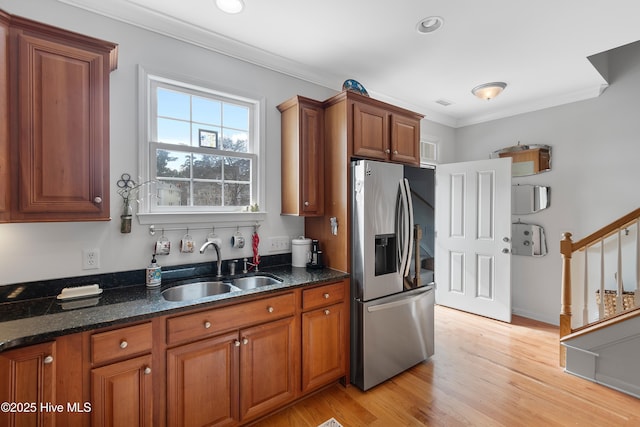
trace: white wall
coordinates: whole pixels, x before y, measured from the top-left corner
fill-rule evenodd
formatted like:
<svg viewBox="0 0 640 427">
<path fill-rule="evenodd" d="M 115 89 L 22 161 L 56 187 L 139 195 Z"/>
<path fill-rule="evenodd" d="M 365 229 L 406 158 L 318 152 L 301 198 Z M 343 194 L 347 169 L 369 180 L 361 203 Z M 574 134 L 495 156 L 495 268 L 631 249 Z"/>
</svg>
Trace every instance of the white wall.
<svg viewBox="0 0 640 427">
<path fill-rule="evenodd" d="M 209 81 L 218 87 L 240 90 L 266 100 L 266 183 L 267 193 L 266 208 L 268 215 L 261 228 L 261 254 L 268 254 L 265 243 L 269 236 L 296 236 L 302 234 L 304 225 L 302 218 L 280 217 L 280 115 L 276 108 L 277 104 L 297 94 L 322 100 L 334 95 L 336 91 L 315 85 L 122 23 L 65 5 L 55 0 L 0 0 L 0 8 L 10 13 L 120 44 L 118 67 L 111 75 L 111 216 L 115 220 L 101 223 L 70 223 L 0 224 L 0 285 L 30 281 L 139 269 L 144 268 L 149 263 L 153 243 L 157 237 L 149 236 L 148 227 L 139 225 L 135 220 L 132 234 L 120 234 L 119 229 L 119 218 L 122 201 L 117 193 L 116 180 L 125 171 L 136 177 L 138 173 L 137 65 L 141 64 L 153 70 L 162 70 L 189 76 L 200 81 Z M 184 232 L 175 231 L 167 234 L 175 246 L 170 255 L 159 260 L 164 266 L 213 260 L 215 256 L 210 250 L 204 254 L 180 254 L 177 245 Z M 101 268 L 97 270 L 82 270 L 81 255 L 84 248 L 99 248 L 101 253 Z M 252 255 L 250 244 L 243 250 L 232 249 L 229 244 L 223 248 L 223 259 L 230 259 Z M 234 228 L 215 231 L 226 241 L 235 232 Z M 204 242 L 207 231 L 191 231 L 197 241 Z M 252 232 L 248 229 L 243 229 L 246 237 Z"/>
<path fill-rule="evenodd" d="M 533 215 L 521 216 L 523 221 L 542 225 L 546 231 L 549 254 L 541 258 L 513 256 L 512 272 L 514 313 L 557 324 L 560 307 L 561 258 L 558 250 L 562 232 L 571 232 L 575 241 L 639 207 L 640 199 L 637 186 L 640 179 L 640 44 L 636 43 L 613 50 L 609 56 L 610 86 L 599 98 L 457 129 L 455 135 L 457 161 L 486 159 L 491 151 L 521 142 L 525 144 L 549 144 L 553 150 L 552 171 L 534 176 L 514 178 L 513 183 L 549 185 L 551 189 L 551 208 Z M 509 96 L 507 89 L 501 96 Z"/>
</svg>

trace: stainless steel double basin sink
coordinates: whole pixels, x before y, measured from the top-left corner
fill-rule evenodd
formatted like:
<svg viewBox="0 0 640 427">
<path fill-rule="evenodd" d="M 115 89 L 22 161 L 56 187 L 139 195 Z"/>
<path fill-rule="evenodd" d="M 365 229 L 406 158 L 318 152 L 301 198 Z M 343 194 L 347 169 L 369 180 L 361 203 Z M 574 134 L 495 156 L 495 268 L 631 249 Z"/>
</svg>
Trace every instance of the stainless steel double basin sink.
<svg viewBox="0 0 640 427">
<path fill-rule="evenodd" d="M 256 275 L 231 279 L 227 281 L 208 281 L 204 280 L 173 286 L 162 291 L 162 295 L 166 301 L 187 301 L 217 295 L 233 292 L 252 289 L 279 283 L 282 281 L 273 277 L 264 275 Z"/>
</svg>

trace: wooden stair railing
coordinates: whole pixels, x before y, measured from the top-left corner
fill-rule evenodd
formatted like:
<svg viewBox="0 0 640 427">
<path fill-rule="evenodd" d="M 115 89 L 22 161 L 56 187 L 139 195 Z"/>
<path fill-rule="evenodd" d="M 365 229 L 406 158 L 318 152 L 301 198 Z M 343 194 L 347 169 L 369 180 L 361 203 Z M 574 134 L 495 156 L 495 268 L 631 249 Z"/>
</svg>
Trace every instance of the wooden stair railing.
<svg viewBox="0 0 640 427">
<path fill-rule="evenodd" d="M 622 299 L 623 287 L 622 280 L 621 241 L 620 232 L 631 225 L 636 224 L 636 252 L 638 256 L 636 260 L 636 277 L 640 282 L 640 207 L 588 236 L 576 242 L 571 241 L 572 234 L 568 232 L 563 233 L 560 243 L 560 250 L 562 257 L 561 305 L 559 333 L 561 339 L 575 331 L 572 325 L 572 295 L 571 262 L 574 252 L 586 250 L 590 247 L 603 242 L 607 238 L 618 233 L 618 271 L 616 275 L 617 287 L 617 314 L 622 312 Z M 566 355 L 566 349 L 560 344 L 560 365 L 565 367 Z M 587 257 L 585 252 L 585 302 L 587 297 L 588 287 Z M 601 266 L 600 296 L 604 297 L 603 260 Z M 636 284 L 635 297 L 636 305 L 639 305 L 640 293 L 638 284 Z M 583 316 L 586 322 L 587 312 L 585 307 Z M 602 307 L 604 298 L 601 298 L 600 306 Z M 599 313 L 602 315 L 602 308 Z"/>
</svg>

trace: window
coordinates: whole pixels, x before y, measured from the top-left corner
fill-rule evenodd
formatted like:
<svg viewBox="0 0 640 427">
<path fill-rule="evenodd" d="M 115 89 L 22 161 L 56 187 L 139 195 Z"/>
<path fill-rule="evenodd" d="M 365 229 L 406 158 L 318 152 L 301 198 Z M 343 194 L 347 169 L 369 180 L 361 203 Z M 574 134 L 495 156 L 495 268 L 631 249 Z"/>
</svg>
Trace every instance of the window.
<svg viewBox="0 0 640 427">
<path fill-rule="evenodd" d="M 144 74 L 147 91 L 145 108 L 147 120 L 145 142 L 140 154 L 147 160 L 143 166 L 147 180 L 154 182 L 149 186 L 150 196 L 143 204 L 141 211 L 152 214 L 234 213 L 255 211 L 259 205 L 260 101 L 218 91 L 202 86 L 151 75 Z"/>
</svg>

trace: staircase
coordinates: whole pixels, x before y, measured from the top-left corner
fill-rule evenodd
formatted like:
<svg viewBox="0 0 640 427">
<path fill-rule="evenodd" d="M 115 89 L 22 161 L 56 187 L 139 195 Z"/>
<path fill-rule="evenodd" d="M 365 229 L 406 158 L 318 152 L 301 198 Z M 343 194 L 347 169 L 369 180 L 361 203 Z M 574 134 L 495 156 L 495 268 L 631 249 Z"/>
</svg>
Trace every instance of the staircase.
<svg viewBox="0 0 640 427">
<path fill-rule="evenodd" d="M 636 362 L 640 348 L 640 209 L 636 209 L 581 240 L 573 243 L 571 233 L 564 233 L 560 245 L 563 262 L 560 325 L 560 364 L 568 372 L 635 396 L 640 398 L 640 373 Z M 572 316 L 572 302 L 574 298 L 580 311 L 580 316 Z"/>
</svg>

